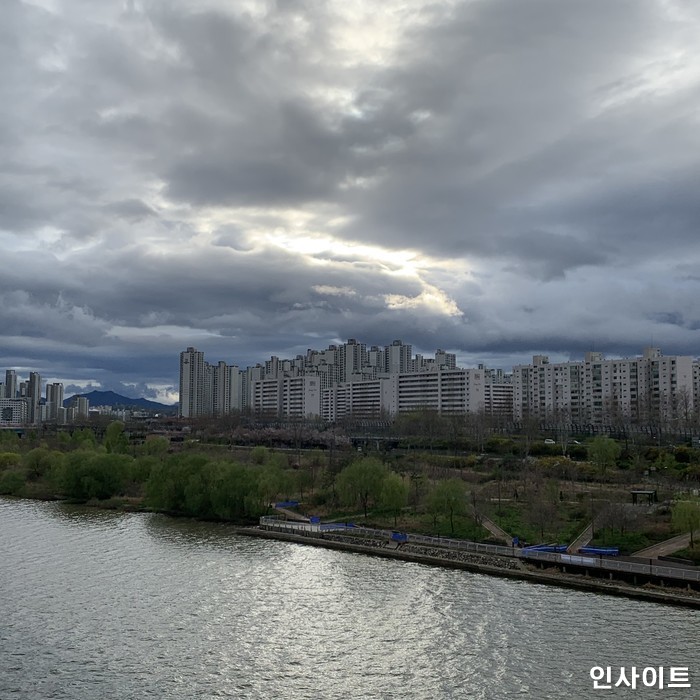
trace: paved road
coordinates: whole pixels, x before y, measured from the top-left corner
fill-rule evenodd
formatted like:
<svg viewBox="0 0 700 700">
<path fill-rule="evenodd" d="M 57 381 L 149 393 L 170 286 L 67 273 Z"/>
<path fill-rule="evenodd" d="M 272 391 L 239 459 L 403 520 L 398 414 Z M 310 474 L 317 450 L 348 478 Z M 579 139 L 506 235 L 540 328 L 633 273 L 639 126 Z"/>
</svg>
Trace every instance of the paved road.
<svg viewBox="0 0 700 700">
<path fill-rule="evenodd" d="M 632 557 L 642 557 L 652 559 L 662 556 L 668 556 L 681 549 L 688 547 L 690 543 L 690 533 L 686 533 L 667 540 L 652 546 L 633 553 Z"/>
<path fill-rule="evenodd" d="M 508 545 L 511 545 L 513 540 L 512 536 L 502 529 L 496 523 L 484 516 L 481 516 L 481 524 L 493 535 L 504 542 Z"/>
<path fill-rule="evenodd" d="M 288 509 L 284 508 L 275 508 L 273 504 L 271 504 L 274 509 L 279 512 L 283 514 L 290 520 L 309 522 L 309 518 L 301 515 L 298 513 Z"/>
<path fill-rule="evenodd" d="M 593 537 L 593 522 L 590 522 L 584 530 L 571 544 L 568 548 L 566 552 L 572 553 L 576 553 L 579 549 L 579 548 L 587 546 Z"/>
</svg>

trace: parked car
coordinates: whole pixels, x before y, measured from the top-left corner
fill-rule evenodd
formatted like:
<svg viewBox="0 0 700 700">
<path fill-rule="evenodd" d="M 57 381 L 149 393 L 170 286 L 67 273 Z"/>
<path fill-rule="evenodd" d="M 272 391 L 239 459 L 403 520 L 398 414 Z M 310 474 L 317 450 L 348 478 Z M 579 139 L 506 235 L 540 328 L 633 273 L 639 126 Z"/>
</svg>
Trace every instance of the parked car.
<svg viewBox="0 0 700 700">
<path fill-rule="evenodd" d="M 553 445 L 551 444 L 556 444 L 556 442 L 554 439 L 548 438 L 544 440 L 544 444 Z"/>
</svg>

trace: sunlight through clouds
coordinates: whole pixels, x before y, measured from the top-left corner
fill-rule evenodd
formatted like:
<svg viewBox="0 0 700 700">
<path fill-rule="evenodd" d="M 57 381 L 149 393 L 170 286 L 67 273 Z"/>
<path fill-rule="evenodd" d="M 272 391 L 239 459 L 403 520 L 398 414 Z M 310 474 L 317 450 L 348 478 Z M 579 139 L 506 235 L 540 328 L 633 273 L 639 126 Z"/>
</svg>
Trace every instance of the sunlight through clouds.
<svg viewBox="0 0 700 700">
<path fill-rule="evenodd" d="M 668 353 L 697 354 L 700 343 L 698 218 L 699 136 L 696 92 L 700 84 L 700 11 L 695 3 L 678 0 L 560 2 L 556 0 L 457 1 L 225 0 L 96 3 L 89 0 L 9 0 L 3 8 L 0 84 L 0 242 L 3 254 L 0 294 L 4 345 L 0 366 L 33 366 L 43 374 L 102 384 L 173 387 L 177 353 L 188 343 L 242 365 L 260 362 L 262 352 L 285 356 L 291 349 L 350 337 L 378 346 L 400 337 L 425 352 L 440 346 L 472 361 L 483 355 L 508 365 L 531 354 L 582 355 L 594 341 L 605 351 L 634 354 L 653 334 Z"/>
</svg>

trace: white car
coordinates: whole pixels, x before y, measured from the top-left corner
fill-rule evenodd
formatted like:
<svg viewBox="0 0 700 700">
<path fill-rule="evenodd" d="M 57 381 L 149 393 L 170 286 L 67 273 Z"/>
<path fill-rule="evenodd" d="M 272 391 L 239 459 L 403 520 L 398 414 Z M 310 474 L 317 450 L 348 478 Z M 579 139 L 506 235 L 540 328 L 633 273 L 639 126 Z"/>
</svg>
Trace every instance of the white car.
<svg viewBox="0 0 700 700">
<path fill-rule="evenodd" d="M 544 440 L 544 444 L 553 445 L 551 444 L 556 444 L 556 442 L 554 439 L 548 438 Z"/>
</svg>

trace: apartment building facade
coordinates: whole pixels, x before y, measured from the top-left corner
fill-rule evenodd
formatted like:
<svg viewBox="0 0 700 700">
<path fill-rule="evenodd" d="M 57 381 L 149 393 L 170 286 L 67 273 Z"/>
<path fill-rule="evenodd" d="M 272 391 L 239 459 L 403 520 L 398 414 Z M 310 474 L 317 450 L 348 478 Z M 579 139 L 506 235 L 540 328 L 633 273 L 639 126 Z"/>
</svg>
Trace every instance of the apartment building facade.
<svg viewBox="0 0 700 700">
<path fill-rule="evenodd" d="M 605 359 L 599 351 L 586 353 L 584 360 L 550 364 L 548 356 L 536 355 L 530 365 L 518 365 L 513 368 L 513 415 L 516 420 L 532 417 L 540 419 L 559 419 L 564 417 L 574 423 L 599 423 L 633 420 L 639 422 L 671 418 L 681 410 L 692 411 L 697 393 L 697 364 L 691 356 L 663 356 L 660 348 L 645 348 L 641 357 L 631 358 Z"/>
</svg>

